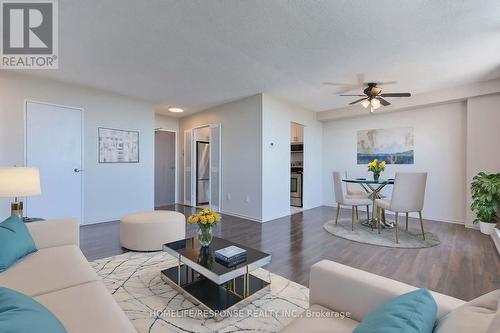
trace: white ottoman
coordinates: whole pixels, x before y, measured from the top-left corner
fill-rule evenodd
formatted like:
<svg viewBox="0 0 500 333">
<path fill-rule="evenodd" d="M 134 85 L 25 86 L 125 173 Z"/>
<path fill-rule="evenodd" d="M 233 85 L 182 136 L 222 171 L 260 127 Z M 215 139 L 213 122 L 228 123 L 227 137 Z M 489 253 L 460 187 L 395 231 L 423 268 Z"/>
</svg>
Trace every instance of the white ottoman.
<svg viewBox="0 0 500 333">
<path fill-rule="evenodd" d="M 172 211 L 151 211 L 147 212 L 133 213 L 125 216 L 121 219 L 120 228 L 120 239 L 121 245 L 125 248 L 136 251 L 157 251 L 162 249 L 162 245 L 169 242 L 180 240 L 185 238 L 185 232 L 186 224 L 184 215 L 180 213 Z"/>
</svg>

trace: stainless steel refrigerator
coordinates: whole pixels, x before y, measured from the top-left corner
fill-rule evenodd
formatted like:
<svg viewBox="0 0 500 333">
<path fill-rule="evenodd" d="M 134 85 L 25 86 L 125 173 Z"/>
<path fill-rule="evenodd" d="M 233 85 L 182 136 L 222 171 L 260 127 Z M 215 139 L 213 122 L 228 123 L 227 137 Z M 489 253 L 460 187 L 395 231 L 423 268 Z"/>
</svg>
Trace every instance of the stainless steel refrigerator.
<svg viewBox="0 0 500 333">
<path fill-rule="evenodd" d="M 197 141 L 196 149 L 197 163 L 196 174 L 197 186 L 196 199 L 197 205 L 209 204 L 210 200 L 209 175 L 210 176 L 209 168 L 210 162 L 210 155 L 209 142 Z"/>
</svg>

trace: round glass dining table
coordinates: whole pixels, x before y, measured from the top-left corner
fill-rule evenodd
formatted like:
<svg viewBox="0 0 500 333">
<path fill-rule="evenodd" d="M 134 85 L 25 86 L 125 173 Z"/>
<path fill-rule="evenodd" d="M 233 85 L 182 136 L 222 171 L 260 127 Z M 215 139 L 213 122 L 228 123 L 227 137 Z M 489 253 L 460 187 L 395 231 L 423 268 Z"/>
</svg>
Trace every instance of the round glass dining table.
<svg viewBox="0 0 500 333">
<path fill-rule="evenodd" d="M 382 189 L 388 185 L 394 185 L 394 179 L 390 178 L 386 179 L 380 178 L 376 180 L 372 178 L 343 178 L 342 181 L 348 183 L 354 183 L 358 184 L 368 193 L 368 197 L 372 200 L 373 204 L 371 220 L 370 218 L 366 223 L 373 228 L 376 228 L 378 225 L 378 217 L 374 214 L 375 210 L 375 200 L 385 197 L 380 193 Z M 381 226 L 387 228 L 394 228 L 394 223 L 390 222 L 385 219 L 385 214 L 382 214 L 382 219 L 380 222 Z"/>
</svg>

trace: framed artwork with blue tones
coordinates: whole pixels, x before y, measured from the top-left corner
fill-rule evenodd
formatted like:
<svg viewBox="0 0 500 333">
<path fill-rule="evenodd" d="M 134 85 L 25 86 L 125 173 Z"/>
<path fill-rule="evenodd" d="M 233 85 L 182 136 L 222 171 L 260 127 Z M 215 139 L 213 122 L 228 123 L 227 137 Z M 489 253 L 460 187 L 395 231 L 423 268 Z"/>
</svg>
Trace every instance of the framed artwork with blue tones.
<svg viewBox="0 0 500 333">
<path fill-rule="evenodd" d="M 375 159 L 379 161 L 386 161 L 387 164 L 414 164 L 414 136 L 412 127 L 404 127 L 400 128 L 379 129 L 363 130 L 357 131 L 357 164 L 367 164 Z"/>
</svg>

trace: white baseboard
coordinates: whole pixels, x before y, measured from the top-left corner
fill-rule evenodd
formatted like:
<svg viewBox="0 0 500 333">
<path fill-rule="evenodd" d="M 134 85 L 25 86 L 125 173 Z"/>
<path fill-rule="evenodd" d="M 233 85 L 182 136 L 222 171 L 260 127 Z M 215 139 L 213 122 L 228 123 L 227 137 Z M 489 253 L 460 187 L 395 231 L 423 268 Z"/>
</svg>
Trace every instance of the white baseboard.
<svg viewBox="0 0 500 333">
<path fill-rule="evenodd" d="M 253 221 L 262 223 L 262 220 L 258 218 L 253 217 L 242 214 L 240 214 L 225 210 L 221 210 L 222 215 L 223 214 L 232 216 L 247 219 Z"/>
<path fill-rule="evenodd" d="M 492 235 L 491 236 L 496 246 L 498 252 L 500 255 L 500 230 L 497 228 L 495 228 Z"/>
</svg>

